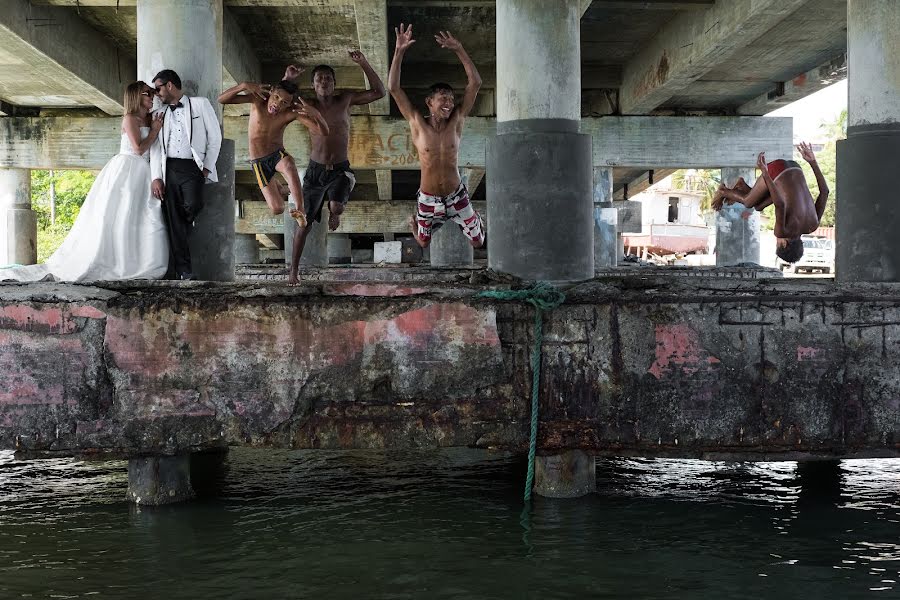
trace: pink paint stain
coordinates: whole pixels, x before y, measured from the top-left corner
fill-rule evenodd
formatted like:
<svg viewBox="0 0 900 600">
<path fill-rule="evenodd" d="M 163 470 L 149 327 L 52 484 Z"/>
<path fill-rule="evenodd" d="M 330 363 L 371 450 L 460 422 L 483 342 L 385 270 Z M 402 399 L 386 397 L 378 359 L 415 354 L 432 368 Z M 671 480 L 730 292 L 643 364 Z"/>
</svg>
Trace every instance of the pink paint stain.
<svg viewBox="0 0 900 600">
<path fill-rule="evenodd" d="M 819 356 L 824 353 L 824 350 L 820 348 L 798 346 L 797 351 L 797 362 L 813 361 L 823 360 Z"/>
<path fill-rule="evenodd" d="M 648 371 L 658 379 L 678 371 L 687 375 L 693 375 L 699 372 L 715 372 L 715 365 L 721 362 L 718 358 L 710 355 L 701 345 L 698 334 L 691 326 L 684 324 L 674 325 L 657 325 L 655 329 L 656 345 L 655 352 L 657 358 Z"/>
</svg>

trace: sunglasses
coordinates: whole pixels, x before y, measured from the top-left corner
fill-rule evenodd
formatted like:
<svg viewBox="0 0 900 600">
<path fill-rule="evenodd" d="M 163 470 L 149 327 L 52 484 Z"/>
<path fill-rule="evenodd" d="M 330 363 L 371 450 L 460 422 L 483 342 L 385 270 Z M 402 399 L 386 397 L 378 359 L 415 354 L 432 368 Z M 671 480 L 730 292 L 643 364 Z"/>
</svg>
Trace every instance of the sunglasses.
<svg viewBox="0 0 900 600">
<path fill-rule="evenodd" d="M 139 93 L 141 94 L 141 95 L 150 97 L 155 96 L 155 92 L 153 91 L 146 90 Z"/>
</svg>

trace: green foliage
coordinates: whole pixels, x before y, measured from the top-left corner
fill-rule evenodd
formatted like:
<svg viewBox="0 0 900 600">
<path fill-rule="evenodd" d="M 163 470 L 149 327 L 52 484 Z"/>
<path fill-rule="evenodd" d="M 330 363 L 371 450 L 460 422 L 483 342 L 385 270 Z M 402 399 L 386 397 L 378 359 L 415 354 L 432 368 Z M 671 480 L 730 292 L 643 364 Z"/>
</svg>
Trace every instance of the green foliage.
<svg viewBox="0 0 900 600">
<path fill-rule="evenodd" d="M 52 180 L 55 185 L 56 201 L 56 225 L 51 224 L 51 172 L 46 170 L 33 170 L 32 175 L 32 205 L 38 220 L 38 262 L 44 262 L 59 246 L 72 226 L 97 176 L 92 171 L 54 171 Z"/>
<path fill-rule="evenodd" d="M 676 189 L 702 193 L 700 208 L 701 212 L 708 212 L 711 208 L 711 201 L 721 181 L 720 170 L 703 169 L 677 170 L 672 176 L 672 185 Z"/>
</svg>

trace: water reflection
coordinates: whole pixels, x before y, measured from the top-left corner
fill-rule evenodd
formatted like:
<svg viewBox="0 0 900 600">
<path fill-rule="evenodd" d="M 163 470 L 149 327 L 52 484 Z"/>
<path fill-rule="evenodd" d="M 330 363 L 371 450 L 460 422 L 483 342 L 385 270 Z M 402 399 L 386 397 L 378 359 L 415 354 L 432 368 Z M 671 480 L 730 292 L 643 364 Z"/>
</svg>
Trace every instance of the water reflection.
<svg viewBox="0 0 900 600">
<path fill-rule="evenodd" d="M 900 576 L 900 460 L 803 463 L 715 463 L 698 461 L 621 459 L 598 461 L 598 493 L 576 501 L 534 499 L 526 544 L 519 518 L 524 463 L 510 456 L 467 450 L 421 453 L 281 452 L 240 449 L 196 466 L 199 500 L 188 504 L 143 510 L 125 503 L 125 463 L 96 463 L 67 460 L 17 462 L 10 453 L 0 453 L 0 596 L 224 598 L 272 597 L 385 598 L 594 598 L 796 598 L 861 598 L 897 595 Z"/>
</svg>

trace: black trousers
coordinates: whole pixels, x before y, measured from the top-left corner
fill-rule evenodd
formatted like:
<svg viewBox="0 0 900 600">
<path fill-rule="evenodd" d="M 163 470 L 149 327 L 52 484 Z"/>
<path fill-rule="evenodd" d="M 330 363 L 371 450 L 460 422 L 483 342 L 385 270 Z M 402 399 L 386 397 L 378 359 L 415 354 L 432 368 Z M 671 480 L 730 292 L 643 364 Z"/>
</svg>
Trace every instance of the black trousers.
<svg viewBox="0 0 900 600">
<path fill-rule="evenodd" d="M 164 213 L 167 223 L 170 245 L 170 258 L 167 279 L 178 279 L 193 276 L 189 246 L 188 241 L 196 216 L 203 207 L 203 186 L 205 182 L 202 172 L 193 160 L 187 159 L 168 158 L 166 162 L 166 173 L 164 203 Z"/>
</svg>

